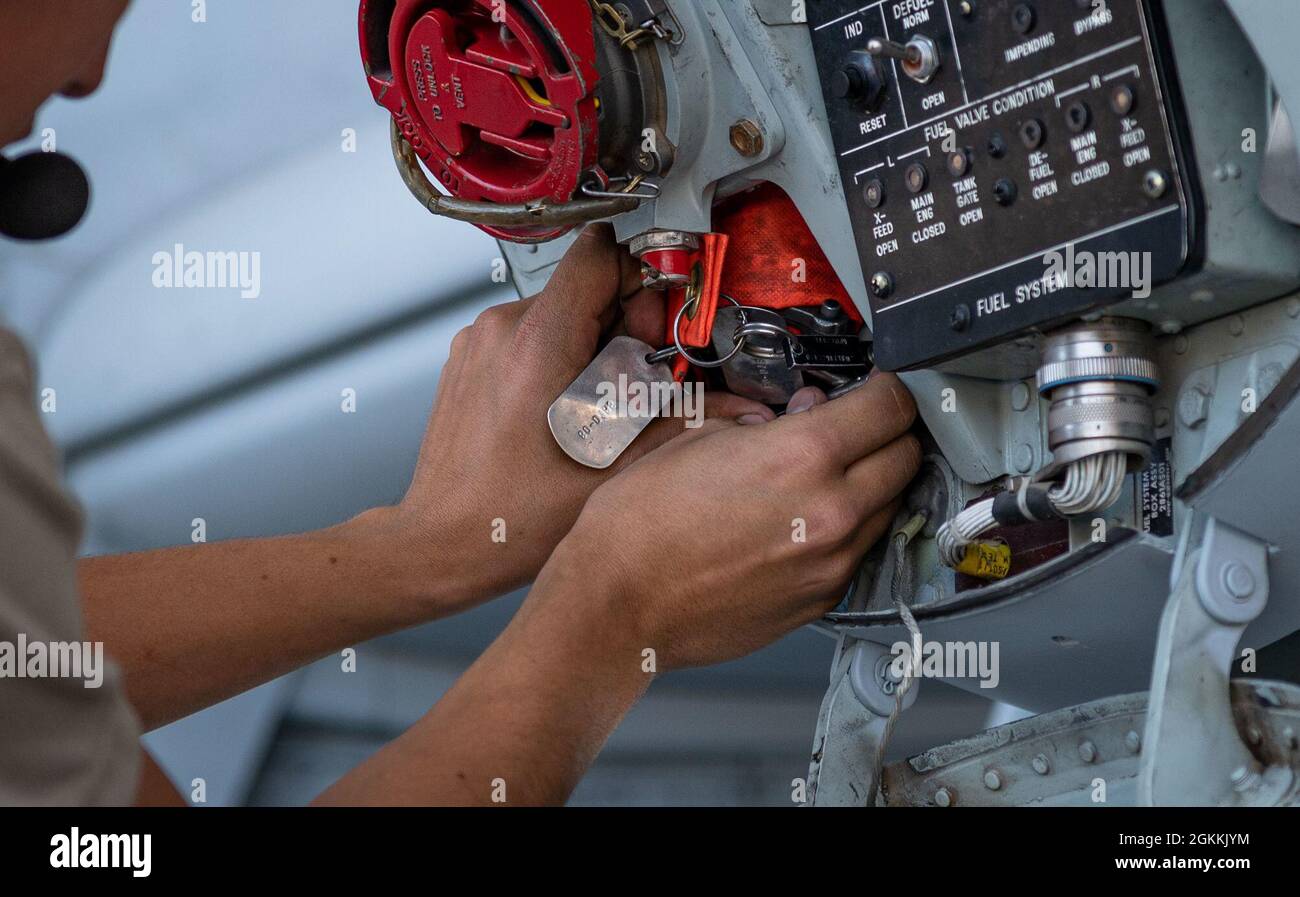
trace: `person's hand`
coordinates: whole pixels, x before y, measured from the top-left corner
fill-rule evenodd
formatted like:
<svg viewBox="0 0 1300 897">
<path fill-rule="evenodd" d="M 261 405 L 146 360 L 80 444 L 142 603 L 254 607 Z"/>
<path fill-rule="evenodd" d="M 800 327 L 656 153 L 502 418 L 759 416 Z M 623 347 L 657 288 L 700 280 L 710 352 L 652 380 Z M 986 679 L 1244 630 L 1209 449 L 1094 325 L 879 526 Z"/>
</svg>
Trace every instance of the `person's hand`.
<svg viewBox="0 0 1300 897">
<path fill-rule="evenodd" d="M 914 400 L 896 376 L 882 375 L 831 403 L 814 391 L 803 392 L 790 406 L 804 411 L 746 427 L 730 420 L 712 420 L 642 459 L 596 491 L 543 574 L 573 582 L 577 570 L 587 587 L 538 599 L 586 602 L 588 613 L 610 614 L 610 638 L 618 633 L 627 648 L 654 650 L 658 670 L 707 665 L 741 657 L 822 616 L 838 603 L 861 557 L 887 530 L 898 508 L 897 498 L 918 470 L 922 456 L 918 440 L 906 433 L 915 418 Z M 585 610 L 573 606 L 568 616 L 578 618 Z"/>
<path fill-rule="evenodd" d="M 683 431 L 683 419 L 655 420 L 611 469 L 600 471 L 578 465 L 557 446 L 548 426 L 547 409 L 594 358 L 603 337 L 622 332 L 658 346 L 666 329 L 663 295 L 642 289 L 638 263 L 614 241 L 607 226 L 586 230 L 571 248 L 543 292 L 536 297 L 490 308 L 453 340 L 413 481 L 402 503 L 384 520 L 389 541 L 398 540 L 415 565 L 412 573 L 454 583 L 460 606 L 437 608 L 438 613 L 461 609 L 531 581 L 571 526 L 592 490 L 629 464 Z M 706 415 L 775 417 L 766 406 L 723 393 L 711 393 L 706 400 Z"/>
</svg>

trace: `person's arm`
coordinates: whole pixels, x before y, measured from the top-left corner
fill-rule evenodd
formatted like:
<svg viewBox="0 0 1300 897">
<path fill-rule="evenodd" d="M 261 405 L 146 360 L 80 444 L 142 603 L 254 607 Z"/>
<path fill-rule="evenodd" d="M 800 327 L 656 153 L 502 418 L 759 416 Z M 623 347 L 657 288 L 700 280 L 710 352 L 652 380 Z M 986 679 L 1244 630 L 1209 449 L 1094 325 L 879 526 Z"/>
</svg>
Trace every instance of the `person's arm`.
<svg viewBox="0 0 1300 897">
<path fill-rule="evenodd" d="M 88 630 L 124 668 L 128 696 L 147 729 L 172 721 L 327 654 L 382 634 L 459 612 L 532 581 L 598 484 L 683 430 L 682 420 L 656 421 L 613 468 L 601 472 L 576 465 L 556 445 L 545 422 L 548 407 L 594 357 L 601 338 L 616 327 L 653 342 L 666 331 L 662 296 L 641 289 L 638 264 L 614 242 L 609 228 L 592 228 L 580 236 L 540 296 L 490 309 L 453 341 L 410 490 L 401 503 L 320 533 L 203 545 L 81 561 L 79 575 Z M 774 416 L 765 406 L 716 392 L 709 397 L 708 414 Z"/>
<path fill-rule="evenodd" d="M 906 433 L 916 409 L 898 379 L 883 375 L 841 399 L 756 427 L 717 419 L 648 455 L 595 492 L 509 627 L 423 719 L 320 796 L 320 804 L 562 804 L 623 716 L 649 686 L 653 672 L 722 662 L 750 653 L 834 608 L 863 554 L 891 525 L 898 496 L 920 467 L 920 444 Z"/>
<path fill-rule="evenodd" d="M 654 673 L 648 672 L 615 580 L 575 558 L 575 563 L 549 563 L 523 607 L 501 635 L 424 718 L 317 799 L 319 804 L 541 805 L 562 803 L 597 755 L 609 735 L 650 684 Z"/>
<path fill-rule="evenodd" d="M 128 695 L 146 730 L 170 722 L 338 650 L 391 631 L 450 614 L 483 594 L 457 558 L 454 545 L 426 540 L 415 546 L 392 521 L 393 511 L 375 511 L 334 529 L 274 539 L 236 541 L 82 560 L 78 571 L 89 638 L 104 642 L 108 653 L 124 669 Z M 409 573 L 419 565 L 432 570 L 423 583 L 414 583 Z"/>
</svg>

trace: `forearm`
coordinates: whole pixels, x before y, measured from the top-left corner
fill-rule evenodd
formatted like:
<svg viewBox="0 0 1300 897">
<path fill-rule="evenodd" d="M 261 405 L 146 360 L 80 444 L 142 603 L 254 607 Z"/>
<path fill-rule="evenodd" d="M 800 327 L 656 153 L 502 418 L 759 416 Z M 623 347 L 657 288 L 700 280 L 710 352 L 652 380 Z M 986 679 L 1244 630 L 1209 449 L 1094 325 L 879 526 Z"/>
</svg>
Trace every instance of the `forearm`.
<svg viewBox="0 0 1300 897">
<path fill-rule="evenodd" d="M 124 667 L 128 695 L 147 729 L 172 721 L 361 641 L 452 612 L 477 597 L 459 574 L 455 557 L 440 565 L 439 546 L 405 546 L 392 532 L 382 512 L 372 512 L 342 526 L 315 533 L 271 539 L 236 541 L 82 560 L 78 571 L 89 638 L 106 643 L 106 652 Z M 412 570 L 441 569 L 443 574 L 416 578 Z"/>
<path fill-rule="evenodd" d="M 563 545 L 542 573 L 519 614 L 496 641 L 427 715 L 409 730 L 330 788 L 317 802 L 335 804 L 484 805 L 551 805 L 563 803 L 625 714 L 642 695 L 652 679 L 619 598 L 578 564 L 569 562 Z"/>
</svg>

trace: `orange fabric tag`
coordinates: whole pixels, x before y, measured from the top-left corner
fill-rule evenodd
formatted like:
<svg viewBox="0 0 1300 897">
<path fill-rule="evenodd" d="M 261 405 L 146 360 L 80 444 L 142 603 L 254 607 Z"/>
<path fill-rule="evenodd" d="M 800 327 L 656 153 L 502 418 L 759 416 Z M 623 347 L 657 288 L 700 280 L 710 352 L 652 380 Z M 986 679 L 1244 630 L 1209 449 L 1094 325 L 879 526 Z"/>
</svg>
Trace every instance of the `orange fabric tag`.
<svg viewBox="0 0 1300 897">
<path fill-rule="evenodd" d="M 693 319 L 683 316 L 679 334 L 682 344 L 688 348 L 703 348 L 711 345 L 712 331 L 718 307 L 722 272 L 724 266 L 729 239 L 728 235 L 712 233 L 703 235 L 701 249 L 690 257 L 690 268 L 700 267 L 700 297 Z M 671 290 L 668 306 L 668 344 L 673 344 L 674 335 L 671 331 L 686 300 L 686 289 Z M 675 377 L 680 383 L 691 366 L 687 360 L 678 356 L 673 365 Z"/>
<path fill-rule="evenodd" d="M 697 262 L 701 267 L 701 295 L 694 317 L 683 322 L 681 334 L 683 344 L 689 347 L 702 348 L 710 345 L 715 317 L 718 306 L 722 272 L 725 262 L 729 237 L 723 234 L 711 233 L 703 236 L 702 250 L 692 261 L 692 268 Z"/>
<path fill-rule="evenodd" d="M 724 291 L 744 305 L 774 309 L 802 306 L 817 306 L 827 299 L 838 300 L 851 318 L 861 324 L 862 318 L 796 206 L 781 189 L 770 183 L 731 198 L 718 206 L 714 213 L 714 228 L 731 236 L 731 262 L 726 273 Z"/>
</svg>

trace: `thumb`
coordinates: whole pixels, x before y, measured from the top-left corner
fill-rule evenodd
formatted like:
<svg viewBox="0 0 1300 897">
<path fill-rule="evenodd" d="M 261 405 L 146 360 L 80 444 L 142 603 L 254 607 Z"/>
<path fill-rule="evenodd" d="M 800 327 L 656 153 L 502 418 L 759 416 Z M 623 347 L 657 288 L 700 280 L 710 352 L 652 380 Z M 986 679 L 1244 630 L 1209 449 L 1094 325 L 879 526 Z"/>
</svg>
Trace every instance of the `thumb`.
<svg viewBox="0 0 1300 897">
<path fill-rule="evenodd" d="M 638 269 L 631 257 L 615 240 L 612 226 L 598 223 L 585 229 L 566 253 L 544 290 L 533 301 L 525 314 L 525 321 L 540 331 L 547 344 L 568 350 L 564 354 L 580 365 L 585 365 L 594 355 L 602 332 L 614 321 L 621 299 L 635 293 L 640 287 Z"/>
</svg>

